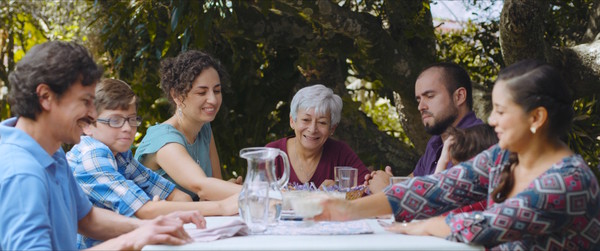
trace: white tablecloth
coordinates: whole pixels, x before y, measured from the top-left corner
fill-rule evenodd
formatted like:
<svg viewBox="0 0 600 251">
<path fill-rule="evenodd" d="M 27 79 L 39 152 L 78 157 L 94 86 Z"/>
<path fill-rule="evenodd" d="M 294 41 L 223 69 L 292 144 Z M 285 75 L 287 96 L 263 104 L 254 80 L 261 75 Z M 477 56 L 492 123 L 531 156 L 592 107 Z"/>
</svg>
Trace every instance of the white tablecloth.
<svg viewBox="0 0 600 251">
<path fill-rule="evenodd" d="M 235 237 L 209 242 L 202 242 L 192 243 L 180 246 L 150 245 L 143 248 L 143 250 L 342 250 L 346 251 L 351 250 L 485 250 L 480 246 L 473 246 L 461 243 L 452 242 L 441 238 L 425 236 L 414 236 L 391 233 L 386 231 L 379 225 L 375 219 L 366 219 L 374 233 L 372 234 L 348 235 L 252 235 L 240 237 Z M 238 215 L 233 217 L 206 217 L 208 228 L 222 225 L 238 217 Z M 186 227 L 193 227 L 193 225 L 186 225 Z"/>
</svg>

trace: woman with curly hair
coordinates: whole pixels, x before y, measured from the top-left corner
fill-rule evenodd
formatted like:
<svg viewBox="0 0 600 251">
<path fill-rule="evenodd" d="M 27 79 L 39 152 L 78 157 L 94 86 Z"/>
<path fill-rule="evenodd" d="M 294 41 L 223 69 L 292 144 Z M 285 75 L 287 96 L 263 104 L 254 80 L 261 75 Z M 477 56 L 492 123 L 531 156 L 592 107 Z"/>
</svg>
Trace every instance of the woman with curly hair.
<svg viewBox="0 0 600 251">
<path fill-rule="evenodd" d="M 236 195 L 241 189 L 240 185 L 222 180 L 220 163 L 210 124 L 215 118 L 222 102 L 222 83 L 226 78 L 226 72 L 218 61 L 208 54 L 200 51 L 192 50 L 182 53 L 178 57 L 162 59 L 160 72 L 161 76 L 161 86 L 170 103 L 175 109 L 175 113 L 165 122 L 150 127 L 137 150 L 135 156 L 141 163 L 172 181 L 182 190 L 189 194 L 195 200 L 219 200 Z M 240 183 L 242 179 L 234 181 Z"/>
</svg>

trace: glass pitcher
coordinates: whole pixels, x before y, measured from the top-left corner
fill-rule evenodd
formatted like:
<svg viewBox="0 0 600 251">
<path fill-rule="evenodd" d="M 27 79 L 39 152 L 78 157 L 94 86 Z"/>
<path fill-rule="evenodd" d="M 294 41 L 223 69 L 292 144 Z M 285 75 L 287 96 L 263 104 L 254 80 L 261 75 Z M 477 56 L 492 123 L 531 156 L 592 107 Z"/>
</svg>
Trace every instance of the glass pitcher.
<svg viewBox="0 0 600 251">
<path fill-rule="evenodd" d="M 286 153 L 276 148 L 260 147 L 243 148 L 240 152 L 240 156 L 248 161 L 248 167 L 246 177 L 238 202 L 240 215 L 248 225 L 251 216 L 254 217 L 252 211 L 257 207 L 249 205 L 258 203 L 256 196 L 267 196 L 266 212 L 267 216 L 266 225 L 273 225 L 278 223 L 281 214 L 282 202 L 283 201 L 281 189 L 287 185 L 289 178 L 290 167 L 288 158 Z M 277 180 L 276 172 L 275 159 L 279 156 L 283 157 L 284 169 L 282 177 Z M 266 184 L 268 187 L 268 193 L 260 193 L 255 190 L 260 189 Z M 259 225 L 256 231 L 261 231 Z M 258 209 L 262 212 L 262 208 Z"/>
</svg>

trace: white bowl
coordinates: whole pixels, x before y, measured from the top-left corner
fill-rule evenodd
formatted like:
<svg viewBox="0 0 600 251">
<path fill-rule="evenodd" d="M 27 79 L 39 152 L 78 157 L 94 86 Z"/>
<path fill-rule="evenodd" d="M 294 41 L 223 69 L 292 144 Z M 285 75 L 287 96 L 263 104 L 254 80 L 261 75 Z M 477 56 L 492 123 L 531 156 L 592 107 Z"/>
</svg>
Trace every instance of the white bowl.
<svg viewBox="0 0 600 251">
<path fill-rule="evenodd" d="M 303 197 L 310 193 L 309 191 L 297 190 L 293 190 L 289 191 L 282 191 L 283 201 L 282 206 L 282 210 L 292 210 L 293 208 L 291 203 L 295 200 L 300 197 Z"/>
<path fill-rule="evenodd" d="M 302 217 L 307 218 L 311 218 L 321 213 L 323 209 L 321 205 L 321 202 L 329 197 L 326 193 L 320 192 L 310 192 L 297 197 L 290 201 L 295 214 Z"/>
</svg>

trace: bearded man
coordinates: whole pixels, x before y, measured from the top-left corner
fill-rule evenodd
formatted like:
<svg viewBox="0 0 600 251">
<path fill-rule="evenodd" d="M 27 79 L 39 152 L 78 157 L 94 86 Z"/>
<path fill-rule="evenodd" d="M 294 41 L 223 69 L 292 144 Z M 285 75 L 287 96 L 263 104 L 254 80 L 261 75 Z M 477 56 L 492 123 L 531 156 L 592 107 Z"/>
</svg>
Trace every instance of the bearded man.
<svg viewBox="0 0 600 251">
<path fill-rule="evenodd" d="M 452 63 L 438 63 L 428 67 L 422 71 L 417 80 L 415 86 L 415 95 L 416 99 L 419 104 L 418 106 L 425 129 L 429 134 L 433 135 L 430 139 L 423 155 L 418 162 L 411 176 L 421 176 L 433 174 L 442 151 L 446 131 L 449 127 L 466 128 L 484 123 L 477 118 L 472 110 L 473 103 L 471 81 L 466 71 L 461 67 Z"/>
<path fill-rule="evenodd" d="M 415 97 L 418 103 L 418 108 L 421 114 L 422 121 L 426 131 L 432 136 L 428 142 L 424 153 L 419 160 L 414 170 L 409 176 L 422 176 L 434 173 L 443 148 L 446 137 L 445 133 L 450 127 L 467 128 L 484 123 L 483 121 L 477 118 L 472 110 L 473 101 L 471 80 L 465 69 L 458 65 L 453 63 L 436 63 L 425 68 L 420 74 L 415 83 Z M 387 166 L 385 171 L 378 170 L 366 175 L 365 182 L 369 187 L 372 192 L 382 191 L 385 187 L 389 185 L 389 177 L 393 176 L 391 171 L 391 167 Z"/>
</svg>

